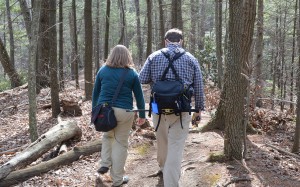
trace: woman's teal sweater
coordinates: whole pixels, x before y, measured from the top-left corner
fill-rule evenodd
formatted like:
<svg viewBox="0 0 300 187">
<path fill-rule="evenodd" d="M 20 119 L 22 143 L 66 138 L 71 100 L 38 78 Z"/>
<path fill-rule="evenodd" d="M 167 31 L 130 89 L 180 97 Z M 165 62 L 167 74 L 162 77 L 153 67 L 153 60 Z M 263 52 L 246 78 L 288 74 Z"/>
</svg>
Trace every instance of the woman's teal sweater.
<svg viewBox="0 0 300 187">
<path fill-rule="evenodd" d="M 113 97 L 121 77 L 125 69 L 126 68 L 113 68 L 105 65 L 100 68 L 97 74 L 95 81 L 93 92 L 92 101 L 92 106 L 93 108 L 99 104 L 110 103 Z M 126 109 L 133 109 L 133 93 L 138 107 L 138 109 L 145 109 L 145 105 L 143 93 L 141 85 L 138 78 L 138 73 L 134 69 L 130 69 L 126 76 L 123 84 L 119 94 L 113 106 L 116 107 Z M 145 118 L 145 111 L 139 113 L 139 118 Z"/>
</svg>

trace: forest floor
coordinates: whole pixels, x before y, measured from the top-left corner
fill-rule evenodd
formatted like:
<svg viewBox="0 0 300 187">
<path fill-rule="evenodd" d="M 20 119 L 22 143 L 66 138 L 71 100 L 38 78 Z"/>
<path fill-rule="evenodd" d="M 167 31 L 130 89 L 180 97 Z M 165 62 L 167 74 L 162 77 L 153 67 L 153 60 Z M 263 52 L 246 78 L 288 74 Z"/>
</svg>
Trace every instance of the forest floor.
<svg viewBox="0 0 300 187">
<path fill-rule="evenodd" d="M 213 131 L 201 133 L 191 127 L 186 143 L 182 165 L 182 172 L 180 181 L 181 187 L 215 187 L 219 186 L 256 187 L 264 186 L 277 187 L 291 187 L 300 186 L 300 159 L 277 150 L 269 146 L 270 145 L 289 151 L 293 142 L 295 123 L 295 117 L 290 114 L 263 109 L 252 111 L 250 118 L 253 125 L 261 130 L 262 134 L 247 135 L 247 148 L 246 159 L 242 161 L 211 162 L 207 160 L 213 154 L 223 151 L 224 136 L 222 131 Z M 28 121 L 28 106 L 27 87 L 23 86 L 0 93 L 0 164 L 2 165 L 18 153 L 16 150 L 21 151 L 30 144 Z M 153 128 L 143 129 L 138 128 L 132 131 L 129 141 L 130 145 L 128 157 L 126 164 L 126 175 L 130 176 L 130 182 L 123 187 L 163 187 L 163 179 L 158 176 L 150 176 L 159 170 L 156 160 L 156 142 Z M 111 186 L 111 178 L 107 175 L 98 175 L 96 171 L 99 167 L 100 152 L 91 155 L 82 157 L 73 163 L 34 177 L 15 186 L 24 187 L 68 186 L 72 187 Z M 75 145 L 83 145 L 97 139 L 101 139 L 101 133 L 96 132 L 90 124 L 91 101 L 83 101 L 84 92 L 81 88 L 76 90 L 73 82 L 69 82 L 67 87 L 60 95 L 60 99 L 71 100 L 79 103 L 82 110 L 82 116 L 77 117 L 63 116 L 63 120 L 75 119 L 83 132 L 81 140 Z M 58 123 L 51 116 L 51 109 L 43 107 L 51 103 L 50 98 L 50 89 L 43 89 L 37 98 L 38 104 L 38 131 L 40 135 Z M 210 120 L 211 116 L 217 105 L 220 94 L 216 88 L 206 85 L 206 100 L 207 110 L 203 114 L 199 127 L 203 126 Z M 42 162 L 42 158 L 41 158 L 29 166 Z M 144 87 L 145 96 L 149 91 L 148 87 Z"/>
</svg>

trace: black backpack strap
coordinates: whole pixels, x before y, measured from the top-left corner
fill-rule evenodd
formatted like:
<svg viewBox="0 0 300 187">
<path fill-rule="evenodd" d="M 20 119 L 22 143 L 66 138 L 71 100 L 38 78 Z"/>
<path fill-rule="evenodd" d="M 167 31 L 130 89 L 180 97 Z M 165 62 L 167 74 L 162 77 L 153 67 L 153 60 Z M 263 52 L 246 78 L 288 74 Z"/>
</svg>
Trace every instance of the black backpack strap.
<svg viewBox="0 0 300 187">
<path fill-rule="evenodd" d="M 117 97 L 118 96 L 121 89 L 123 83 L 127 74 L 129 71 L 129 69 L 127 68 L 123 71 L 123 75 L 122 73 L 120 80 L 116 89 L 115 93 L 111 102 L 111 106 L 113 106 L 113 104 L 115 101 Z"/>
<path fill-rule="evenodd" d="M 175 67 L 174 69 L 173 61 L 174 61 L 181 57 L 185 52 L 185 50 L 181 48 L 179 49 L 178 47 L 178 52 L 177 50 L 174 56 L 175 57 L 171 57 L 168 51 L 170 51 L 166 48 L 162 49 L 161 51 L 164 55 L 169 61 L 169 65 L 167 67 L 164 71 L 162 75 L 161 80 L 165 80 L 166 75 L 168 72 L 170 68 L 171 68 L 175 76 L 175 79 L 178 80 L 179 80 L 179 77 L 177 73 Z"/>
<path fill-rule="evenodd" d="M 179 113 L 180 117 L 180 121 L 182 129 L 183 129 L 182 118 L 182 113 L 181 112 Z"/>
<path fill-rule="evenodd" d="M 157 131 L 161 120 L 161 114 L 159 114 L 159 117 L 157 125 L 155 129 L 155 133 Z"/>
</svg>

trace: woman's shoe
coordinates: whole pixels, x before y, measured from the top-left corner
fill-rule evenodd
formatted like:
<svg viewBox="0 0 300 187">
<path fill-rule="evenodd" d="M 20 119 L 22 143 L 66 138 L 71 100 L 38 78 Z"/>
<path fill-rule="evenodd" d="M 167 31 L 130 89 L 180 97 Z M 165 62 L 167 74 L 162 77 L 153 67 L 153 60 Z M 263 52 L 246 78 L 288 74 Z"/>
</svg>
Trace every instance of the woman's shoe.
<svg viewBox="0 0 300 187">
<path fill-rule="evenodd" d="M 127 176 L 123 176 L 123 181 L 121 185 L 115 186 L 111 186 L 114 187 L 120 187 L 124 184 L 127 184 L 129 181 L 129 177 Z"/>
<path fill-rule="evenodd" d="M 106 167 L 102 166 L 104 167 L 99 167 L 101 168 L 97 170 L 98 173 L 103 174 L 107 173 L 109 169 L 110 168 Z"/>
</svg>

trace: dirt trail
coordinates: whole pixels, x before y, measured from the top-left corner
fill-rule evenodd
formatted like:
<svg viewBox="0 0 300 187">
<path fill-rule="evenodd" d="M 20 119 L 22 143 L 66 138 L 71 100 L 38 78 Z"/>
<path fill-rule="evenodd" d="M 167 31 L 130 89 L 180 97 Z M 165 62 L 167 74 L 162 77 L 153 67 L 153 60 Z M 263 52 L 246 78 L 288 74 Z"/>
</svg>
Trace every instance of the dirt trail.
<svg viewBox="0 0 300 187">
<path fill-rule="evenodd" d="M 223 174 L 226 169 L 222 164 L 214 164 L 206 162 L 210 152 L 218 151 L 222 150 L 223 144 L 223 139 L 218 133 L 212 132 L 208 132 L 206 133 L 189 133 L 186 143 L 184 154 L 184 158 L 182 162 L 182 172 L 180 182 L 180 186 L 184 187 L 209 186 L 215 185 L 215 184 L 221 177 L 219 173 L 221 167 Z M 149 177 L 149 176 L 157 172 L 159 169 L 156 159 L 156 140 L 153 145 L 146 145 L 135 148 L 129 149 L 129 154 L 126 166 L 126 173 L 130 178 L 130 182 L 123 187 L 163 187 L 163 180 L 161 176 Z M 103 182 L 100 186 L 110 186 L 111 184 L 108 176 L 99 176 Z M 204 113 L 200 125 L 206 124 L 210 118 L 208 114 Z M 217 165 L 221 165 L 218 170 Z"/>
</svg>

